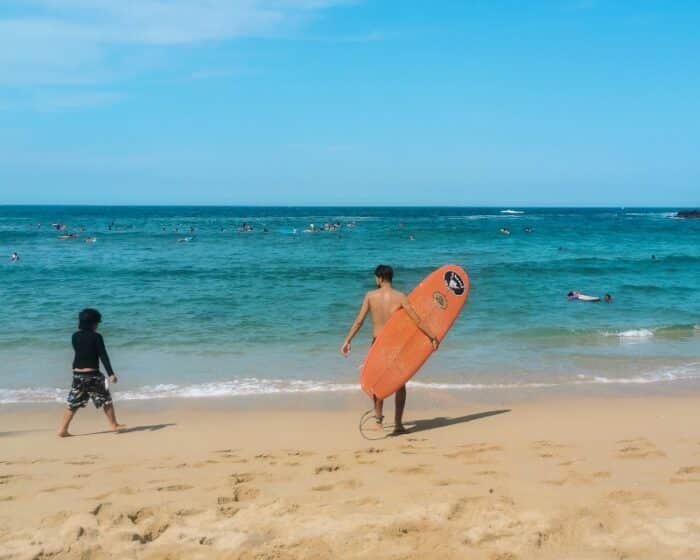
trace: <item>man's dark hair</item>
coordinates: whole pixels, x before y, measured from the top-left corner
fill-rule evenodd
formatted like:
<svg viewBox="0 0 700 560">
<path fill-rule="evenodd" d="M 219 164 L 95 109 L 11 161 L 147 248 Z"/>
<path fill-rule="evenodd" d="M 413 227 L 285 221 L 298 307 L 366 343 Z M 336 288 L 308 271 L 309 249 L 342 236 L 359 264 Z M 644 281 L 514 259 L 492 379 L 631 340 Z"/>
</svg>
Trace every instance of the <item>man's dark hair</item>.
<svg viewBox="0 0 700 560">
<path fill-rule="evenodd" d="M 79 314 L 79 330 L 94 330 L 101 321 L 101 315 L 99 311 L 95 309 L 91 308 L 87 308 L 82 310 Z"/>
<path fill-rule="evenodd" d="M 393 276 L 394 272 L 392 267 L 387 265 L 380 264 L 376 268 L 374 273 L 376 277 L 380 279 L 385 281 L 392 282 L 393 280 Z"/>
</svg>

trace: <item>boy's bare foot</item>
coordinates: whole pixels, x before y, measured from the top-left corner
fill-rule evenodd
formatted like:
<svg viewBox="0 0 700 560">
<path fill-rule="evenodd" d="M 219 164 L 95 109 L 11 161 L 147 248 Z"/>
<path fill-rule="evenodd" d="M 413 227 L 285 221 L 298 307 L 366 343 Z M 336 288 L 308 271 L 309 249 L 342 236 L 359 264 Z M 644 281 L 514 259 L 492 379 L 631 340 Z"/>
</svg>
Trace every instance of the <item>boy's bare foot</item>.
<svg viewBox="0 0 700 560">
<path fill-rule="evenodd" d="M 67 431 L 61 431 L 63 432 L 58 432 L 57 436 L 63 438 L 73 436 Z"/>
<path fill-rule="evenodd" d="M 120 432 L 122 429 L 126 427 L 126 425 L 124 424 L 114 424 L 111 426 L 111 430 L 116 433 Z"/>
</svg>

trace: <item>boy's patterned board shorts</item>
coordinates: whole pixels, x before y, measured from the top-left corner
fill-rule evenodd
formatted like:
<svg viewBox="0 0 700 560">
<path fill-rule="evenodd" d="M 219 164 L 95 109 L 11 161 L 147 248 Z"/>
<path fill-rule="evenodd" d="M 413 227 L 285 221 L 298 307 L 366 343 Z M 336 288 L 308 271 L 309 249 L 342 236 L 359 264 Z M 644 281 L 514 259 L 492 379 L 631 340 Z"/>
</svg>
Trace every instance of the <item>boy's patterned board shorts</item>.
<svg viewBox="0 0 700 560">
<path fill-rule="evenodd" d="M 112 404 L 112 398 L 110 393 L 105 384 L 105 377 L 101 372 L 94 374 L 74 374 L 73 377 L 72 387 L 67 398 L 67 402 L 69 409 L 74 410 L 86 406 L 91 399 L 96 408 L 101 408 L 102 406 Z"/>
</svg>

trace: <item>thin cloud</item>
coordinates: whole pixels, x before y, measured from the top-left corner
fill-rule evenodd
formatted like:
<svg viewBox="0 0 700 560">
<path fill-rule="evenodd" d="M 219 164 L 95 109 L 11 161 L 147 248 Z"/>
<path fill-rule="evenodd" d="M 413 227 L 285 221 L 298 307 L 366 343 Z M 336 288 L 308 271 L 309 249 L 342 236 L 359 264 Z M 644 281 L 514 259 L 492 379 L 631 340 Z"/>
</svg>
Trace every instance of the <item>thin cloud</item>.
<svg viewBox="0 0 700 560">
<path fill-rule="evenodd" d="M 129 68 L 140 68 L 141 72 L 147 71 L 142 60 L 149 58 L 149 53 L 164 49 L 251 37 L 268 37 L 291 32 L 329 8 L 348 2 L 343 0 L 142 0 L 135 2 L 120 0 L 4 0 L 3 5 L 5 16 L 0 15 L 0 85 L 20 87 L 40 87 L 115 84 L 129 76 Z M 192 78 L 216 77 L 201 71 L 193 73 Z M 88 105 L 92 94 L 86 93 L 84 106 Z M 66 97 L 65 107 L 71 106 L 71 101 Z M 159 63 L 153 60 L 154 70 Z M 51 106 L 60 107 L 60 101 Z"/>
</svg>

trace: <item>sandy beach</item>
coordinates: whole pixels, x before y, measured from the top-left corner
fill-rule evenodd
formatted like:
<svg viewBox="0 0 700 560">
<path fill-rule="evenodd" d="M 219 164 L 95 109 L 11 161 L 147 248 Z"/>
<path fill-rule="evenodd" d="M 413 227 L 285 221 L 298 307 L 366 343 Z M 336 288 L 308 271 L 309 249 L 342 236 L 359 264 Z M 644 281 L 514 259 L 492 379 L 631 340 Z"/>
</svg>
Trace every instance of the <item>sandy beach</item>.
<svg viewBox="0 0 700 560">
<path fill-rule="evenodd" d="M 700 396 L 584 396 L 515 400 L 498 404 L 450 401 L 445 409 L 433 402 L 408 408 L 409 436 L 368 441 L 357 430 L 359 396 L 338 409 L 308 401 L 269 399 L 255 406 L 241 406 L 241 400 L 166 401 L 151 403 L 119 403 L 118 412 L 129 427 L 123 434 L 105 433 L 105 419 L 93 410 L 81 411 L 72 429 L 77 436 L 63 441 L 54 435 L 61 406 L 6 406 L 0 409 L 0 558 L 231 558 L 235 559 L 350 558 L 404 559 L 415 558 L 514 560 L 527 558 L 624 559 L 700 559 L 700 425 L 697 421 Z"/>
</svg>

